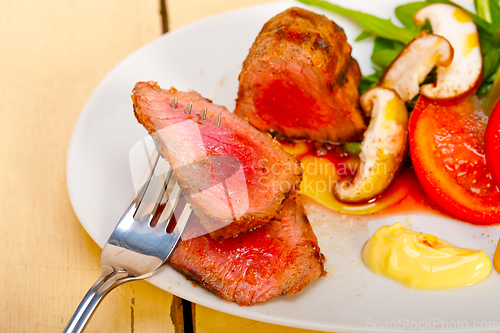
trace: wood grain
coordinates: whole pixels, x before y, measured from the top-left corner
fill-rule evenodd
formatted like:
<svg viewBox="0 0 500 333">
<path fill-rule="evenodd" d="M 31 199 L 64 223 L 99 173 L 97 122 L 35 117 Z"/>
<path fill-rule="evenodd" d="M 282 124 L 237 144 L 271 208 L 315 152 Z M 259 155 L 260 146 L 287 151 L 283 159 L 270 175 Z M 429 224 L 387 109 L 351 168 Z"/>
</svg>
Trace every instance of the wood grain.
<svg viewBox="0 0 500 333">
<path fill-rule="evenodd" d="M 118 62 L 139 47 L 161 35 L 162 31 L 158 0 L 134 1 L 109 0 L 105 1 L 25 0 L 23 1 L 0 1 L 0 104 L 0 242 L 2 246 L 0 253 L 0 332 L 60 332 L 86 292 L 100 274 L 100 249 L 85 232 L 75 216 L 67 194 L 65 172 L 67 151 L 72 131 L 82 107 L 99 82 Z M 152 327 L 162 332 L 174 332 L 169 315 L 172 295 L 144 282 L 119 287 L 105 299 L 88 327 L 87 332 L 149 332 Z"/>
<path fill-rule="evenodd" d="M 314 333 L 319 331 L 306 330 L 302 329 L 288 327 L 265 323 L 254 320 L 242 318 L 235 316 L 223 313 L 198 305 L 196 307 L 196 333 L 203 333 L 233 332 L 246 333 Z"/>
<path fill-rule="evenodd" d="M 236 9 L 280 0 L 230 0 L 232 1 L 224 0 L 166 0 L 168 5 L 168 20 L 169 30 L 173 30 L 188 24 L 210 16 Z"/>
</svg>

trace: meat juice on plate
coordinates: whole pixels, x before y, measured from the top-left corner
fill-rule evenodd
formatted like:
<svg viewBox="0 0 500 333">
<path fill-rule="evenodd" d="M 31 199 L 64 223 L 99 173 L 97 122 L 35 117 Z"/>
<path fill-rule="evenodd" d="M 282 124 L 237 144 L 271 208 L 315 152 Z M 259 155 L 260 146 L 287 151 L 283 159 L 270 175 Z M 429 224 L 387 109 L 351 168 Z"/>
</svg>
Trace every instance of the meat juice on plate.
<svg viewBox="0 0 500 333">
<path fill-rule="evenodd" d="M 285 151 L 295 155 L 301 163 L 304 171 L 301 187 L 301 192 L 327 207 L 340 213 L 362 215 L 372 214 L 376 213 L 380 214 L 390 211 L 420 210 L 429 210 L 430 206 L 426 201 L 420 186 L 412 170 L 405 168 L 390 187 L 380 195 L 363 203 L 353 204 L 344 203 L 336 199 L 333 193 L 334 188 L 339 180 L 346 176 L 354 176 L 360 164 L 359 155 L 346 150 L 343 145 L 333 145 L 325 144 L 321 145 L 305 141 L 282 141 Z"/>
</svg>

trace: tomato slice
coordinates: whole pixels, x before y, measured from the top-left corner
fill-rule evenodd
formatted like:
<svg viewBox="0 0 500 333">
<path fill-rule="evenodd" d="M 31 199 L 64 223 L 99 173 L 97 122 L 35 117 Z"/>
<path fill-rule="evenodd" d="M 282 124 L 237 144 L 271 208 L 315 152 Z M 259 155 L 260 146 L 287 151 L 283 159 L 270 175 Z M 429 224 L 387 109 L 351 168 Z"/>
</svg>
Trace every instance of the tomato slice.
<svg viewBox="0 0 500 333">
<path fill-rule="evenodd" d="M 482 109 L 479 101 L 475 95 L 469 95 L 458 100 L 443 102 L 433 101 L 422 96 L 418 100 L 409 120 L 409 137 L 411 157 L 417 177 L 428 197 L 446 212 L 457 219 L 476 224 L 500 224 L 500 193 L 493 182 L 485 164 L 484 151 L 484 140 L 487 118 Z"/>
<path fill-rule="evenodd" d="M 500 102 L 497 102 L 493 110 L 488 123 L 485 136 L 485 151 L 486 165 L 493 179 L 497 186 L 500 186 L 500 142 Z"/>
</svg>

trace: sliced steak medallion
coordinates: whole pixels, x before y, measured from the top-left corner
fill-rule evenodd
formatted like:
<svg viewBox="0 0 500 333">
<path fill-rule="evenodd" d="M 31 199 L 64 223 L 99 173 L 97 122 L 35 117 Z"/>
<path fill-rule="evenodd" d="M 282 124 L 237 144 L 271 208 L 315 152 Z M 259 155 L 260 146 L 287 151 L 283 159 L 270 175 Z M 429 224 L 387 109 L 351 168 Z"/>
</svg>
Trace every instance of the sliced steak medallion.
<svg viewBox="0 0 500 333">
<path fill-rule="evenodd" d="M 323 274 L 323 256 L 320 251 L 316 238 L 306 216 L 299 196 L 295 196 L 286 201 L 283 207 L 280 220 L 273 219 L 261 227 L 233 238 L 229 238 L 219 242 L 206 235 L 186 240 L 182 240 L 170 259 L 169 263 L 177 270 L 228 301 L 233 301 L 242 306 L 247 306 L 263 302 L 281 294 L 290 295 L 296 293 Z M 189 239 L 189 232 L 200 233 L 194 229 L 203 227 L 190 222 L 187 233 Z"/>
<path fill-rule="evenodd" d="M 153 137 L 161 155 L 171 164 L 178 182 L 188 195 L 188 199 L 197 215 L 214 238 L 219 239 L 230 237 L 257 227 L 267 222 L 277 214 L 288 195 L 301 180 L 302 170 L 296 159 L 282 150 L 279 143 L 266 134 L 259 131 L 223 107 L 216 105 L 194 92 L 180 92 L 173 88 L 169 90 L 161 89 L 156 82 L 138 82 L 134 88 L 132 97 L 135 115 Z M 220 125 L 215 124 L 220 114 Z"/>
<path fill-rule="evenodd" d="M 291 138 L 303 138 L 318 141 L 345 142 L 360 141 L 366 128 L 364 116 L 360 110 L 358 102 L 359 93 L 358 88 L 361 78 L 360 70 L 356 61 L 350 57 L 351 48 L 342 29 L 324 16 L 299 8 L 295 7 L 278 14 L 266 23 L 251 48 L 239 76 L 239 89 L 235 114 L 246 119 L 254 126 L 263 131 L 272 132 Z"/>
</svg>

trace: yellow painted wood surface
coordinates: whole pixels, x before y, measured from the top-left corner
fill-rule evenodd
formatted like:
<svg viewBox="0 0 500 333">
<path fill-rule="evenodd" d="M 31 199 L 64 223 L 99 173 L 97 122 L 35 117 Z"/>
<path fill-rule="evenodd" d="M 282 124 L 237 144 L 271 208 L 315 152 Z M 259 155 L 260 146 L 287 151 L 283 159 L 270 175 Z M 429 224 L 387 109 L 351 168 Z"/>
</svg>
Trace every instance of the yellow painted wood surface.
<svg viewBox="0 0 500 333">
<path fill-rule="evenodd" d="M 240 8 L 271 2 L 280 0 L 166 0 L 168 5 L 168 21 L 169 29 L 172 30 L 204 18 L 221 13 Z"/>
<path fill-rule="evenodd" d="M 296 328 L 281 326 L 243 318 L 223 313 L 198 305 L 196 307 L 196 333 L 212 333 L 227 332 L 250 333 L 319 333 L 319 331 L 308 330 Z"/>
<path fill-rule="evenodd" d="M 100 249 L 82 228 L 73 211 L 67 194 L 65 169 L 68 145 L 75 123 L 86 101 L 99 82 L 121 60 L 139 47 L 162 34 L 159 0 L 128 1 L 118 0 L 32 0 L 10 1 L 1 0 L 0 6 L 0 265 L 0 333 L 30 332 L 61 332 L 81 299 L 100 274 Z M 169 313 L 172 296 L 146 282 L 121 286 L 105 299 L 88 327 L 87 332 L 152 332 L 174 332 Z"/>
</svg>

